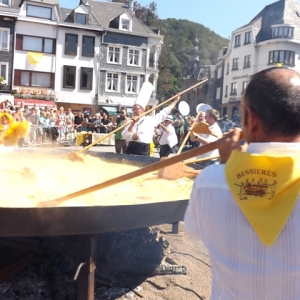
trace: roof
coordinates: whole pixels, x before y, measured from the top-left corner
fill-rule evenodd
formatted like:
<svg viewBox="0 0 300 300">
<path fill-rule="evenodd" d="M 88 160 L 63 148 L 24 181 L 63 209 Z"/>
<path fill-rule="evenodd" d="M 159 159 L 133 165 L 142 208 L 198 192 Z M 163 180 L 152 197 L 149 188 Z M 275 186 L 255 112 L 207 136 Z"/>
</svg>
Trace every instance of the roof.
<svg viewBox="0 0 300 300">
<path fill-rule="evenodd" d="M 149 35 L 158 36 L 153 30 L 136 17 L 134 13 L 125 5 L 123 3 L 111 2 L 89 1 L 83 0 L 85 4 L 87 1 L 91 8 L 92 13 L 98 21 L 106 30 L 110 28 L 111 22 L 112 21 L 119 17 L 124 13 L 128 13 L 132 18 L 132 32 L 137 33 Z"/>
<path fill-rule="evenodd" d="M 272 39 L 272 25 L 281 24 L 295 25 L 296 29 L 300 28 L 300 17 L 298 17 L 297 12 L 298 12 L 300 16 L 300 3 L 295 0 L 280 0 L 267 6 L 261 11 L 247 24 L 241 28 L 251 25 L 255 27 L 259 26 L 256 37 L 256 42 L 258 43 L 267 40 Z M 294 36 L 295 39 L 300 39 L 300 31 L 295 29 Z"/>
<path fill-rule="evenodd" d="M 193 60 L 189 61 L 186 74 L 186 79 L 191 79 L 200 80 L 204 78 L 207 78 L 212 79 L 216 67 L 214 66 L 216 65 L 207 65 L 201 64 L 201 61 L 199 60 Z"/>
<path fill-rule="evenodd" d="M 87 24 L 85 25 L 77 23 L 74 23 L 74 19 L 75 13 L 74 14 L 75 9 L 63 8 L 61 6 L 60 11 L 61 20 L 60 25 L 72 26 L 73 27 L 79 28 L 83 28 L 95 30 L 103 30 L 103 28 L 96 18 L 94 17 L 93 13 L 90 12 L 88 17 L 87 20 Z"/>
</svg>

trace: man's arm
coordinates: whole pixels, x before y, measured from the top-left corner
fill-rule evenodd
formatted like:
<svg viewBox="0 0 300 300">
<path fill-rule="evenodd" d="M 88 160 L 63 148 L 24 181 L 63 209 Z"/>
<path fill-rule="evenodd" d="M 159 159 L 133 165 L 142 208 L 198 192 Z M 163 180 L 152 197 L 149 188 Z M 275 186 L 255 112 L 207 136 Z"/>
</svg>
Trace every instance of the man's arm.
<svg viewBox="0 0 300 300">
<path fill-rule="evenodd" d="M 160 126 L 163 130 L 164 131 L 167 133 L 169 133 L 169 130 L 162 124 L 160 124 Z"/>
<path fill-rule="evenodd" d="M 169 114 L 170 114 L 172 110 L 178 102 L 179 101 L 181 96 L 180 93 L 176 95 L 175 98 L 169 106 L 165 108 L 155 115 L 151 117 L 153 118 L 152 119 L 155 124 L 156 125 L 163 122 Z"/>
</svg>

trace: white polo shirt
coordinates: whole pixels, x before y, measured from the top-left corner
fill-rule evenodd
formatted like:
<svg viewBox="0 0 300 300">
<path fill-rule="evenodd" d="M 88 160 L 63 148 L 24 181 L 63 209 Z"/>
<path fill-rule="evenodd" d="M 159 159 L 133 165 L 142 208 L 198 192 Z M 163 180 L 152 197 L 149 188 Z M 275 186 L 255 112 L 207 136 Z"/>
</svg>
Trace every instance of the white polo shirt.
<svg viewBox="0 0 300 300">
<path fill-rule="evenodd" d="M 291 215 L 277 239 L 270 248 L 261 243 L 257 235 L 236 203 L 227 184 L 224 172 L 224 165 L 213 165 L 205 168 L 195 180 L 191 195 L 191 199 L 185 215 L 185 229 L 190 236 L 196 239 L 201 239 L 203 243 L 208 249 L 211 263 L 212 281 L 212 289 L 211 300 L 235 300 L 283 300 L 300 299 L 300 203 L 299 198 Z M 251 143 L 247 151 L 252 153 L 288 155 L 300 152 L 300 143 Z"/>
</svg>

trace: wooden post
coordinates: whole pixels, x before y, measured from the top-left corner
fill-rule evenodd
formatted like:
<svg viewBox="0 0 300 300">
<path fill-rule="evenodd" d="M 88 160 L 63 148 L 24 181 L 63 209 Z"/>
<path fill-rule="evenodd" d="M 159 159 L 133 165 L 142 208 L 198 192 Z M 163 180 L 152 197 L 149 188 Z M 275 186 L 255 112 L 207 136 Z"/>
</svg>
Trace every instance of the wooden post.
<svg viewBox="0 0 300 300">
<path fill-rule="evenodd" d="M 172 223 L 172 234 L 179 234 L 179 222 L 174 222 L 176 223 Z"/>
<path fill-rule="evenodd" d="M 77 300 L 94 300 L 94 287 L 96 264 L 95 265 L 97 248 L 96 236 L 92 234 L 90 235 L 78 235 L 78 264 L 82 263 L 86 263 L 82 268 L 78 276 L 77 283 Z"/>
</svg>

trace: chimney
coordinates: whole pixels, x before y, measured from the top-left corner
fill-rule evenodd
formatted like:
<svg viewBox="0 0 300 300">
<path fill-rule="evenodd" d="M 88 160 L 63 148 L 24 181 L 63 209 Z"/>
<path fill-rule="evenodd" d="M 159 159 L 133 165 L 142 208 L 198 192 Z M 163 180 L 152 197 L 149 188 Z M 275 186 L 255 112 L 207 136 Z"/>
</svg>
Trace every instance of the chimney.
<svg viewBox="0 0 300 300">
<path fill-rule="evenodd" d="M 133 0 L 128 0 L 128 8 L 133 12 L 134 11 L 133 8 Z"/>
</svg>

